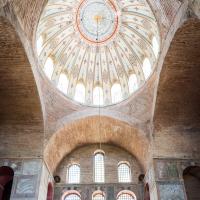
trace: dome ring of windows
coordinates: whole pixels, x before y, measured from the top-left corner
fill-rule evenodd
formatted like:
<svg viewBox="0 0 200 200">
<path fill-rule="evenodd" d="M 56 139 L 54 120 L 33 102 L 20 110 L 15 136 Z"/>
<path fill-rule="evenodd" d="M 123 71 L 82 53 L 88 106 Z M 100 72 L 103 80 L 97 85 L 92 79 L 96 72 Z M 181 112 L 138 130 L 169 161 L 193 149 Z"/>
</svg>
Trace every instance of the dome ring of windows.
<svg viewBox="0 0 200 200">
<path fill-rule="evenodd" d="M 69 99 L 80 105 L 99 107 L 114 105 L 126 100 L 142 87 L 150 78 L 156 67 L 159 56 L 161 46 L 160 37 L 160 33 L 157 21 L 147 1 L 133 0 L 124 1 L 84 0 L 73 1 L 53 0 L 49 0 L 46 5 L 41 15 L 36 32 L 35 48 L 35 53 L 38 57 L 39 67 L 51 83 L 65 96 Z"/>
</svg>

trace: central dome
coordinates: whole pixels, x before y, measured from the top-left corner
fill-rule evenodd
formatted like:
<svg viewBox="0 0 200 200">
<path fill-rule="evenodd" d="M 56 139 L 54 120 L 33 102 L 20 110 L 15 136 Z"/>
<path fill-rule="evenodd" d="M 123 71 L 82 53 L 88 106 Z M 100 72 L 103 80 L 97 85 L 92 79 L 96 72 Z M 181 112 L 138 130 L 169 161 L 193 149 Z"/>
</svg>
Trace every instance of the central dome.
<svg viewBox="0 0 200 200">
<path fill-rule="evenodd" d="M 54 0 L 49 0 L 41 16 L 37 30 L 36 37 L 36 44 L 40 67 L 46 76 L 66 97 L 84 105 L 93 106 L 105 106 L 115 104 L 121 102 L 129 97 L 147 82 L 155 67 L 159 53 L 160 40 L 158 27 L 155 17 L 146 0 Z"/>
<path fill-rule="evenodd" d="M 119 24 L 119 18 L 117 8 L 113 1 L 107 1 L 98 0 L 94 1 L 88 0 L 84 0 L 86 1 L 81 2 L 78 8 L 76 18 L 76 23 L 77 29 L 81 36 L 82 37 L 91 44 L 101 44 L 106 42 L 113 38 L 116 34 Z"/>
</svg>

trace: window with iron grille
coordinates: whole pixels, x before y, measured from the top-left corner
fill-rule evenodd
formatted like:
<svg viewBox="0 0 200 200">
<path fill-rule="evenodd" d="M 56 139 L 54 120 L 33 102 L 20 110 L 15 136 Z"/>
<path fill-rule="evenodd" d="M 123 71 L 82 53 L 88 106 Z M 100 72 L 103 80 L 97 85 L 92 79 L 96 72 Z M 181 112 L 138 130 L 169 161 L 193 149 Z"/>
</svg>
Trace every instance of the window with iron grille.
<svg viewBox="0 0 200 200">
<path fill-rule="evenodd" d="M 77 164 L 72 164 L 74 165 L 70 165 L 68 168 L 68 180 L 67 178 L 68 183 L 80 183 L 80 166 Z"/>
<path fill-rule="evenodd" d="M 95 182 L 99 183 L 103 183 L 105 181 L 104 174 L 104 156 L 103 152 L 98 152 L 95 154 L 94 161 L 94 176 Z"/>
<path fill-rule="evenodd" d="M 130 165 L 127 163 L 120 163 L 118 166 L 118 181 L 121 182 L 131 182 L 131 176 Z"/>
<path fill-rule="evenodd" d="M 67 195 L 64 199 L 65 200 L 81 200 L 80 196 L 76 194 L 71 194 Z"/>
</svg>

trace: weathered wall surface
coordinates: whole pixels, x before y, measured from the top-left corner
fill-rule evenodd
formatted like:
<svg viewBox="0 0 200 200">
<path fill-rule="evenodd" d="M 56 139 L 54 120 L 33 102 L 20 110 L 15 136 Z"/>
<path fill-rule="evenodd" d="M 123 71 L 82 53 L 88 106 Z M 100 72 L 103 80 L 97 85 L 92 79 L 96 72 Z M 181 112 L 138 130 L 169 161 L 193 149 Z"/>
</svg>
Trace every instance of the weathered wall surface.
<svg viewBox="0 0 200 200">
<path fill-rule="evenodd" d="M 40 159 L 0 159 L 0 167 L 3 166 L 7 166 L 13 169 L 14 173 L 14 178 L 12 187 L 12 191 L 10 199 L 13 200 L 19 199 L 22 200 L 34 200 L 38 199 L 38 195 L 40 182 L 40 176 L 42 172 L 42 160 Z"/>
<path fill-rule="evenodd" d="M 110 145 L 102 145 L 102 149 L 105 153 L 104 161 L 105 171 L 105 184 L 94 184 L 94 152 L 99 149 L 99 144 L 95 145 L 88 145 L 77 149 L 70 154 L 65 157 L 58 167 L 54 175 L 60 176 L 62 182 L 55 184 L 55 200 L 59 199 L 66 191 L 73 190 L 80 192 L 82 198 L 88 200 L 92 199 L 92 193 L 96 191 L 98 188 L 105 192 L 107 198 L 105 199 L 111 200 L 115 199 L 117 195 L 122 189 L 129 190 L 133 191 L 136 195 L 138 200 L 142 199 L 143 195 L 143 190 L 144 186 L 143 186 L 142 182 L 139 182 L 138 178 L 143 172 L 140 165 L 136 159 L 129 153 L 118 147 Z M 118 183 L 118 170 L 117 172 L 119 162 L 123 161 L 129 163 L 131 168 L 131 183 L 123 184 L 125 183 Z M 67 174 L 68 166 L 75 163 L 80 165 L 80 184 L 67 184 Z"/>
<path fill-rule="evenodd" d="M 43 123 L 39 97 L 30 65 L 23 47 L 14 29 L 6 19 L 0 17 L 0 139 L 1 143 L 0 148 L 0 157 L 37 157 L 42 155 L 43 151 Z"/>
<path fill-rule="evenodd" d="M 199 80 L 200 72 L 199 68 L 200 64 L 200 21 L 197 19 L 191 19 L 186 22 L 177 32 L 171 44 L 171 46 L 167 55 L 165 61 L 161 74 L 156 105 L 154 120 L 155 129 L 154 130 L 154 139 L 155 141 L 153 145 L 154 151 L 154 156 L 178 157 L 182 158 L 186 157 L 193 158 L 199 158 L 199 153 L 200 149 L 199 147 L 200 139 L 199 135 L 200 125 L 200 82 Z"/>
</svg>

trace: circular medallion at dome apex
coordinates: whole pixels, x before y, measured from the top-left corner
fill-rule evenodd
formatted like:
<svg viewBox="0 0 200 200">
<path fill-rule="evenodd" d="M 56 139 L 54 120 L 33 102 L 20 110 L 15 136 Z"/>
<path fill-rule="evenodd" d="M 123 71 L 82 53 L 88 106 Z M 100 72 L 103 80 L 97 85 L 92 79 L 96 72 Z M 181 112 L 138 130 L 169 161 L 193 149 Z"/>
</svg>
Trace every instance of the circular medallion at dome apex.
<svg viewBox="0 0 200 200">
<path fill-rule="evenodd" d="M 160 47 L 160 43 L 159 31 L 155 17 L 146 0 L 49 0 L 41 15 L 36 34 L 36 44 L 40 67 L 48 79 L 67 97 L 82 104 L 90 106 L 105 106 L 118 103 L 128 98 L 146 83 L 154 70 L 158 58 Z"/>
<path fill-rule="evenodd" d="M 97 0 L 93 1 L 89 0 L 83 0 L 77 10 L 76 21 L 77 28 L 80 34 L 84 39 L 90 43 L 99 44 L 103 43 L 115 36 L 119 23 L 119 18 L 116 5 L 112 1 L 108 0 L 107 1 L 101 0 Z"/>
</svg>

